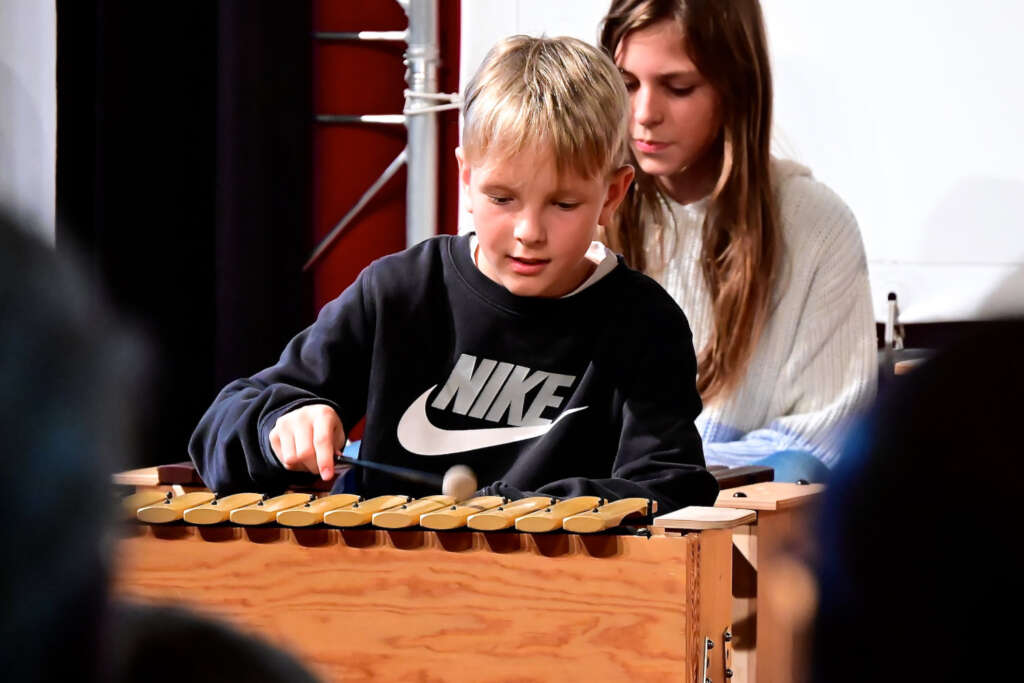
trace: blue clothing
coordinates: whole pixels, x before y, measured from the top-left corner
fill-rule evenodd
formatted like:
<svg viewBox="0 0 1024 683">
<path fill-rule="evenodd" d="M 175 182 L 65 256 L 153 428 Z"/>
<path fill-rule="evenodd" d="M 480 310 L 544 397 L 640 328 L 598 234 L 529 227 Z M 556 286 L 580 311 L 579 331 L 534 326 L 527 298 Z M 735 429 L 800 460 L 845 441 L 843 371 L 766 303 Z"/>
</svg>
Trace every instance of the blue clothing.
<svg viewBox="0 0 1024 683">
<path fill-rule="evenodd" d="M 753 462 L 749 464 L 772 467 L 774 470 L 774 481 L 789 482 L 795 482 L 801 480 L 811 483 L 825 483 L 828 479 L 831 471 L 817 457 L 806 451 L 791 450 L 776 452 L 769 456 Z"/>
</svg>

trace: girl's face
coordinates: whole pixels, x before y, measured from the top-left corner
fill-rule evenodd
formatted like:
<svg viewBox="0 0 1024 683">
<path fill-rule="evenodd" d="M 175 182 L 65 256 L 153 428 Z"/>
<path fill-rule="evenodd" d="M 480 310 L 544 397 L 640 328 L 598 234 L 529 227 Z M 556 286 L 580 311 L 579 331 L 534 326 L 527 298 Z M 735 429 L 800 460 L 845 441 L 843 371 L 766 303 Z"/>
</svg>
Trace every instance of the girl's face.
<svg viewBox="0 0 1024 683">
<path fill-rule="evenodd" d="M 679 199 L 699 190 L 705 194 L 713 188 L 720 162 L 720 148 L 716 143 L 722 127 L 721 103 L 719 95 L 700 73 L 686 51 L 684 34 L 675 20 L 666 19 L 627 34 L 617 48 L 615 57 L 631 99 L 631 143 L 640 167 L 647 173 L 655 176 L 672 197 Z"/>
</svg>

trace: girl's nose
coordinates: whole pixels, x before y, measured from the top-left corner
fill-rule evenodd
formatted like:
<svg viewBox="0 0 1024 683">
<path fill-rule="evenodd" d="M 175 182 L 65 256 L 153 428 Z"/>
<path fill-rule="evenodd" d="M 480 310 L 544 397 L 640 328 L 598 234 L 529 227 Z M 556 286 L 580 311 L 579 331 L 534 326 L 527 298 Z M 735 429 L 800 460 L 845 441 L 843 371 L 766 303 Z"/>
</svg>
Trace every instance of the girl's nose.
<svg viewBox="0 0 1024 683">
<path fill-rule="evenodd" d="M 661 122 L 662 116 L 660 103 L 655 93 L 649 87 L 641 86 L 633 93 L 632 100 L 632 109 L 634 122 L 639 125 L 648 128 L 656 125 Z"/>
</svg>

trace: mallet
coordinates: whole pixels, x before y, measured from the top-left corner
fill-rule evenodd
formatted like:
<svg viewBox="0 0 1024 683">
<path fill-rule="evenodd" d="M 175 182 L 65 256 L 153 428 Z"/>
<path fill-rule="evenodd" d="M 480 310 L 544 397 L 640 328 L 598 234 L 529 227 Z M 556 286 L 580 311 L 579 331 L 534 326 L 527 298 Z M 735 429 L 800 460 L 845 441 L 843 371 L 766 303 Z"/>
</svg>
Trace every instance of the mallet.
<svg viewBox="0 0 1024 683">
<path fill-rule="evenodd" d="M 459 501 L 470 497 L 477 489 L 477 481 L 475 475 L 471 469 L 464 465 L 456 465 L 448 469 L 443 476 L 394 465 L 356 459 L 341 455 L 336 455 L 334 462 L 383 472 L 403 480 L 441 490 L 442 494 L 450 496 Z"/>
</svg>

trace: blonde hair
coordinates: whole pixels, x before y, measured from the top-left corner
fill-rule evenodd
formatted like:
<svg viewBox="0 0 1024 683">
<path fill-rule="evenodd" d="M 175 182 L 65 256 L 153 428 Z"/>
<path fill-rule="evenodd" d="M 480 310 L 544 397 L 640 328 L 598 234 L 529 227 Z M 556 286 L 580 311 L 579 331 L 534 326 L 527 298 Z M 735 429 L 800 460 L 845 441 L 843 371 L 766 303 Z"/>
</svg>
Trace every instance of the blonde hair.
<svg viewBox="0 0 1024 683">
<path fill-rule="evenodd" d="M 704 222 L 701 268 L 712 301 L 713 321 L 708 343 L 698 354 L 698 388 L 705 402 L 734 388 L 743 377 L 770 313 L 771 295 L 782 247 L 770 168 L 770 136 L 772 109 L 772 82 L 761 9 L 758 0 L 613 0 L 602 24 L 600 45 L 612 56 L 627 34 L 665 19 L 674 20 L 683 32 L 687 53 L 721 99 L 723 126 L 718 145 L 722 165 Z M 611 248 L 623 253 L 631 267 L 654 273 L 666 265 L 665 235 L 675 228 L 656 179 L 637 168 L 637 177 L 607 234 Z M 650 263 L 646 249 L 653 242 L 654 248 Z"/>
<path fill-rule="evenodd" d="M 549 38 L 518 35 L 506 38 L 492 47 L 465 89 L 463 110 L 464 120 L 462 147 L 467 160 L 479 160 L 492 153 L 508 159 L 529 147 L 544 148 L 554 155 L 557 172 L 562 173 L 568 170 L 587 178 L 610 172 L 624 163 L 628 153 L 629 98 L 616 66 L 602 51 L 578 39 L 567 37 Z"/>
</svg>

